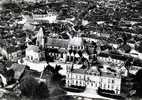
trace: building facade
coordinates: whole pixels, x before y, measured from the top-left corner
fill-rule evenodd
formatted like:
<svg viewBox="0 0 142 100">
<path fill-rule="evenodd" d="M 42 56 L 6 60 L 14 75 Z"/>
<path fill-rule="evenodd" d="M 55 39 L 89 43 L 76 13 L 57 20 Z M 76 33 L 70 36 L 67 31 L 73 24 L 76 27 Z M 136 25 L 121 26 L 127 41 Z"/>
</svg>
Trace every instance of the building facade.
<svg viewBox="0 0 142 100">
<path fill-rule="evenodd" d="M 105 53 L 101 53 L 97 55 L 97 59 L 102 62 L 105 63 L 110 63 L 117 64 L 119 66 L 123 64 L 128 58 L 124 56 L 120 55 L 111 54 Z"/>
<path fill-rule="evenodd" d="M 71 72 L 71 67 L 67 66 L 66 81 L 66 85 L 67 87 L 74 86 L 82 86 L 88 88 L 93 89 L 97 91 L 99 88 L 103 90 L 113 91 L 114 94 L 119 95 L 121 91 L 121 77 L 119 73 L 108 73 L 108 70 L 107 72 L 103 71 L 99 72 L 96 67 L 91 67 L 91 69 L 87 70 L 79 69 L 75 69 L 72 71 Z"/>
<path fill-rule="evenodd" d="M 31 46 L 27 47 L 26 52 L 26 59 L 32 62 L 39 62 L 41 57 L 40 48 L 39 50 L 38 46 L 30 45 Z"/>
</svg>

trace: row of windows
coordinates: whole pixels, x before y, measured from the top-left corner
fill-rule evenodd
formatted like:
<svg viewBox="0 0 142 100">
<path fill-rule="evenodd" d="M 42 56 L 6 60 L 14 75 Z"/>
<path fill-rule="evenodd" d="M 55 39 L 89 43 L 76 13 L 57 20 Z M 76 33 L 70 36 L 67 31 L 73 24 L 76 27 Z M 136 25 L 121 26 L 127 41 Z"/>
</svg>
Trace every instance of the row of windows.
<svg viewBox="0 0 142 100">
<path fill-rule="evenodd" d="M 72 75 L 72 78 L 77 79 L 84 79 L 84 75 Z"/>
<path fill-rule="evenodd" d="M 84 49 L 84 46 L 77 46 L 79 47 L 73 46 L 69 46 L 68 49 L 74 49 L 72 50 L 80 49 L 78 50 Z"/>
<path fill-rule="evenodd" d="M 83 81 L 72 81 L 74 80 L 70 81 L 68 80 L 67 82 L 66 80 L 66 85 L 67 83 L 70 87 L 70 85 L 81 86 L 85 86 L 85 82 Z"/>
<path fill-rule="evenodd" d="M 101 82 L 107 81 L 105 82 L 113 84 L 115 83 L 115 80 L 113 79 L 105 79 L 105 80 L 101 78 L 100 81 Z"/>
<path fill-rule="evenodd" d="M 89 79 L 91 78 L 86 76 L 85 78 L 84 75 L 77 75 L 67 74 L 67 78 L 78 79 L 78 80 L 83 79 L 81 80 L 91 81 L 89 82 L 93 81 Z M 104 82 L 105 81 L 109 84 L 114 84 L 115 82 L 115 80 L 113 79 L 105 79 L 101 78 L 100 81 L 100 82 Z M 100 77 L 98 76 L 96 76 L 95 79 Z M 98 79 L 98 81 L 99 81 L 99 80 Z"/>
<path fill-rule="evenodd" d="M 120 90 L 119 86 L 118 88 L 113 85 L 109 84 L 108 85 L 99 83 L 92 82 L 88 82 L 86 83 L 85 81 L 71 80 L 70 81 L 68 80 L 67 79 L 66 84 L 68 84 L 70 87 L 70 85 L 81 86 L 88 86 L 94 88 L 92 87 L 96 88 L 94 87 L 99 87 L 103 89 L 110 90 L 114 90 L 115 91 Z"/>
<path fill-rule="evenodd" d="M 32 56 L 27 56 L 27 60 L 28 59 L 32 61 L 39 61 L 39 58 L 35 58 Z"/>
<path fill-rule="evenodd" d="M 111 90 L 118 91 L 119 90 L 120 92 L 120 87 L 114 86 L 116 85 L 108 84 L 101 84 L 100 82 L 100 88 L 102 89 Z"/>
<path fill-rule="evenodd" d="M 123 61 L 115 59 L 114 59 L 107 57 L 108 58 L 102 57 L 97 57 L 101 60 L 108 61 L 116 63 L 123 63 Z"/>
</svg>

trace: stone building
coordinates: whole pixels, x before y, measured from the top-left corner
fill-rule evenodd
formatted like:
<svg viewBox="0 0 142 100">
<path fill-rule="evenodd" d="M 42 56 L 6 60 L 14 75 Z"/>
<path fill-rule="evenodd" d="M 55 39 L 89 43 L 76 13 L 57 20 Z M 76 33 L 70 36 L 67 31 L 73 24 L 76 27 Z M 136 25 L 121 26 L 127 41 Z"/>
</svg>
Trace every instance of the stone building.
<svg viewBox="0 0 142 100">
<path fill-rule="evenodd" d="M 72 69 L 72 67 L 68 66 L 67 65 L 66 81 L 66 85 L 67 87 L 76 86 L 80 86 L 84 87 L 98 91 L 99 88 L 103 90 L 106 90 L 111 91 L 115 94 L 119 95 L 121 92 L 121 77 L 119 73 L 117 72 L 111 72 L 110 70 L 103 68 L 100 70 L 98 70 L 96 66 L 91 66 L 89 70 L 83 69 Z"/>
</svg>

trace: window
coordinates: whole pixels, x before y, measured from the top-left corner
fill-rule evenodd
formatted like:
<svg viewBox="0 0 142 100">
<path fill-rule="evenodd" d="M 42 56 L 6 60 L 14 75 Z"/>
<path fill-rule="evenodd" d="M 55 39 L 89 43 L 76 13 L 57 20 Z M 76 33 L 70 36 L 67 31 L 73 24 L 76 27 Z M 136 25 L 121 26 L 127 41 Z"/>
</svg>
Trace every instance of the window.
<svg viewBox="0 0 142 100">
<path fill-rule="evenodd" d="M 76 81 L 76 86 L 78 83 L 78 81 Z"/>
<path fill-rule="evenodd" d="M 91 86 L 93 87 L 93 82 L 91 82 Z"/>
<path fill-rule="evenodd" d="M 108 90 L 110 87 L 110 85 L 108 85 Z"/>
<path fill-rule="evenodd" d="M 118 93 L 120 92 L 118 88 L 116 90 L 116 94 L 120 94 Z"/>
<path fill-rule="evenodd" d="M 110 79 L 108 79 L 108 83 L 110 83 Z"/>
<path fill-rule="evenodd" d="M 82 82 L 83 81 L 79 81 L 79 85 L 81 86 Z"/>
<path fill-rule="evenodd" d="M 101 78 L 100 82 L 104 81 L 102 80 Z"/>
<path fill-rule="evenodd" d="M 106 84 L 104 84 L 104 90 L 106 88 Z"/>
<path fill-rule="evenodd" d="M 96 82 L 95 86 L 98 87 L 98 84 Z"/>
<path fill-rule="evenodd" d="M 114 88 L 113 84 L 111 87 L 112 91 Z"/>
<path fill-rule="evenodd" d="M 100 88 L 102 88 L 102 84 L 100 82 Z"/>
<path fill-rule="evenodd" d="M 77 74 L 75 78 L 78 79 L 78 75 Z"/>
<path fill-rule="evenodd" d="M 112 80 L 112 83 L 114 83 L 114 80 Z"/>
<path fill-rule="evenodd" d="M 33 56 L 31 56 L 31 60 L 33 60 Z"/>
<path fill-rule="evenodd" d="M 81 75 L 79 78 L 81 79 Z"/>
</svg>

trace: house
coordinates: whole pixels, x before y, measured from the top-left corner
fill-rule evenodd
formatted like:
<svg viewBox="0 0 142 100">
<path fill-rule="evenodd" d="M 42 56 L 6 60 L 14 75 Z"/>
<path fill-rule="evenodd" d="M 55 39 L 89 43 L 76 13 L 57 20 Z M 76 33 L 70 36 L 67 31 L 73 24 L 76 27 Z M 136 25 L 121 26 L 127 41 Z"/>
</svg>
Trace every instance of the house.
<svg viewBox="0 0 142 100">
<path fill-rule="evenodd" d="M 83 57 L 89 60 L 89 55 L 86 51 L 85 49 L 85 45 L 84 42 L 82 38 L 77 36 L 77 37 L 70 38 L 69 43 L 68 41 L 68 46 L 67 50 L 68 48 L 67 53 L 67 61 L 71 62 L 75 62 L 78 61 Z"/>
<path fill-rule="evenodd" d="M 121 74 L 117 72 L 113 72 L 108 69 L 102 68 L 104 69 L 101 69 L 100 85 L 100 88 L 104 90 L 109 90 L 114 92 L 114 94 L 120 94 L 121 90 Z"/>
<path fill-rule="evenodd" d="M 51 38 L 47 38 L 47 40 L 45 44 L 46 55 L 47 54 L 50 56 L 54 57 L 55 59 L 59 59 L 60 57 L 60 61 L 61 59 L 64 63 L 66 60 L 67 50 L 68 44 L 68 40 L 67 39 L 63 39 Z"/>
<path fill-rule="evenodd" d="M 26 59 L 32 62 L 39 62 L 41 57 L 41 53 L 39 47 L 34 45 L 31 45 L 27 47 L 26 50 Z"/>
<path fill-rule="evenodd" d="M 69 40 L 68 46 L 68 50 L 72 49 L 73 50 L 78 50 L 76 51 L 81 50 L 82 50 L 86 47 L 84 47 L 84 43 L 82 38 L 77 36 L 78 37 L 74 37 Z"/>
<path fill-rule="evenodd" d="M 84 87 L 95 90 L 97 91 L 99 88 L 103 90 L 113 91 L 113 94 L 119 95 L 121 91 L 121 77 L 120 73 L 110 71 L 110 70 L 103 68 L 100 70 L 98 70 L 96 66 L 91 66 L 90 69 L 86 70 L 88 69 L 72 69 L 72 67 L 67 66 L 66 81 L 66 85 L 67 87 L 74 86 L 79 86 Z"/>
<path fill-rule="evenodd" d="M 22 57 L 22 53 L 23 53 L 22 49 L 19 47 L 10 46 L 9 48 L 8 46 L 6 50 L 8 54 L 8 59 L 9 59 L 14 62 L 17 62 L 19 58 L 20 59 Z"/>
<path fill-rule="evenodd" d="M 49 55 L 54 56 L 61 58 L 64 62 L 68 61 L 71 62 L 75 61 L 75 62 L 80 60 L 80 58 L 83 57 L 87 59 L 89 59 L 89 55 L 86 53 L 84 49 L 85 49 L 85 46 L 82 38 L 80 37 L 72 37 L 74 38 L 67 39 L 63 39 L 51 38 L 47 38 L 47 40 L 45 44 L 46 51 L 48 48 L 48 51 Z M 82 56 L 81 55 L 82 53 Z"/>
<path fill-rule="evenodd" d="M 48 21 L 50 23 L 56 23 L 56 21 L 58 14 L 55 12 L 47 12 L 47 14 L 33 14 L 32 17 L 33 15 L 33 20 L 36 21 Z"/>
<path fill-rule="evenodd" d="M 128 58 L 127 56 L 121 55 L 112 54 L 106 53 L 101 53 L 97 55 L 97 59 L 102 62 L 105 63 L 112 63 L 120 65 L 125 62 Z"/>
<path fill-rule="evenodd" d="M 21 30 L 27 30 L 34 31 L 36 27 L 33 25 L 29 23 L 25 23 L 23 26 L 23 29 Z"/>
<path fill-rule="evenodd" d="M 24 58 L 20 59 L 19 59 L 18 63 L 24 65 L 26 65 L 30 67 L 30 69 L 38 71 L 38 72 L 42 72 L 47 65 L 47 62 L 45 60 L 45 52 L 41 51 L 38 46 L 33 45 L 29 45 L 26 49 L 25 52 L 26 56 Z"/>
<path fill-rule="evenodd" d="M 81 69 L 78 69 L 74 70 L 72 72 L 68 72 L 68 73 L 66 77 L 66 84 L 67 88 L 69 86 L 80 86 L 85 87 L 86 86 L 85 81 L 85 76 L 84 78 L 85 74 L 85 70 Z"/>
<path fill-rule="evenodd" d="M 88 60 L 89 60 L 90 54 L 89 56 L 89 52 L 88 54 L 85 50 L 75 51 L 77 50 L 69 50 L 68 52 L 67 50 L 66 57 L 66 61 L 69 62 L 79 63 L 79 62 L 83 60 L 81 59 Z"/>
<path fill-rule="evenodd" d="M 19 64 L 15 63 L 13 64 L 12 65 L 8 70 L 12 69 L 14 72 L 14 79 L 19 80 L 17 79 L 21 79 L 20 78 L 24 72 L 26 68 L 26 66 L 24 65 Z"/>
</svg>

